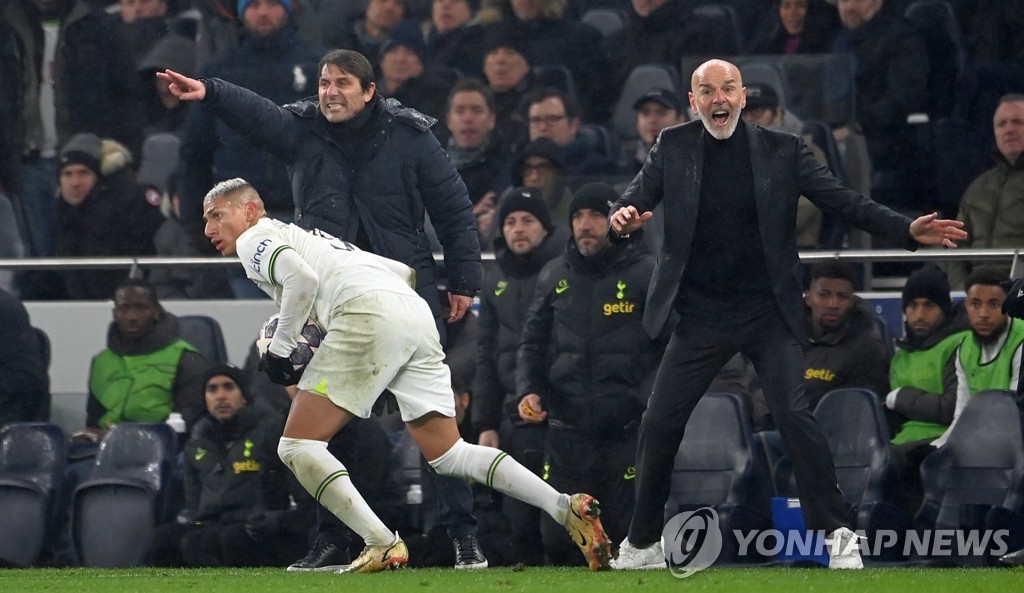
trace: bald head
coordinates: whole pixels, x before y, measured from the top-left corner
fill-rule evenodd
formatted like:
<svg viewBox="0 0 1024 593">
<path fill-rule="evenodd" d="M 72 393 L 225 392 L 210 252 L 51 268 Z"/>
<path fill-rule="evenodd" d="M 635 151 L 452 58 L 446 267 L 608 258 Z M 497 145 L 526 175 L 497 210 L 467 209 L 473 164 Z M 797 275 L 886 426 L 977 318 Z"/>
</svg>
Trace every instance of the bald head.
<svg viewBox="0 0 1024 593">
<path fill-rule="evenodd" d="M 691 78 L 691 90 L 689 98 L 692 109 L 701 119 L 708 132 L 718 140 L 728 139 L 734 132 L 740 120 L 741 112 L 746 103 L 746 93 L 739 70 L 734 64 L 720 59 L 712 59 L 700 65 L 694 72 Z"/>
</svg>

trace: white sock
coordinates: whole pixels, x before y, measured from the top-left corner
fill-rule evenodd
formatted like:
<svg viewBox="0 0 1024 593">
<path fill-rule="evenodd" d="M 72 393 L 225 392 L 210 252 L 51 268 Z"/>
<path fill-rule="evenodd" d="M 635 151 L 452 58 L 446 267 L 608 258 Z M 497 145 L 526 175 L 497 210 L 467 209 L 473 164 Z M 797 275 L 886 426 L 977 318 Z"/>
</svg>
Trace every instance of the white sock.
<svg viewBox="0 0 1024 593">
<path fill-rule="evenodd" d="M 498 491 L 539 508 L 547 513 L 560 524 L 564 524 L 567 516 L 569 497 L 558 492 L 547 483 L 522 465 L 504 451 L 467 443 L 460 438 L 448 451 L 429 463 L 442 475 L 473 479 Z"/>
<path fill-rule="evenodd" d="M 352 483 L 347 470 L 341 462 L 328 452 L 326 442 L 313 440 L 282 437 L 279 442 L 278 454 L 306 490 L 319 502 L 361 537 L 367 545 L 379 546 L 392 544 L 397 537 L 373 512 Z"/>
</svg>

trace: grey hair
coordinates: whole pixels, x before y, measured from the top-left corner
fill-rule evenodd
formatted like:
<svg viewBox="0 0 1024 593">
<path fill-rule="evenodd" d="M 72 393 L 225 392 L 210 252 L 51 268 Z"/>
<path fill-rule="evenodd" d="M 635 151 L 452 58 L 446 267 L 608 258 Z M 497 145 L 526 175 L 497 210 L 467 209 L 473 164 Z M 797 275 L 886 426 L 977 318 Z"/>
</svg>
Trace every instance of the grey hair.
<svg viewBox="0 0 1024 593">
<path fill-rule="evenodd" d="M 217 198 L 229 195 L 247 189 L 255 191 L 252 185 L 242 178 L 233 178 L 217 183 L 205 196 L 203 202 L 204 204 L 208 203 Z"/>
</svg>

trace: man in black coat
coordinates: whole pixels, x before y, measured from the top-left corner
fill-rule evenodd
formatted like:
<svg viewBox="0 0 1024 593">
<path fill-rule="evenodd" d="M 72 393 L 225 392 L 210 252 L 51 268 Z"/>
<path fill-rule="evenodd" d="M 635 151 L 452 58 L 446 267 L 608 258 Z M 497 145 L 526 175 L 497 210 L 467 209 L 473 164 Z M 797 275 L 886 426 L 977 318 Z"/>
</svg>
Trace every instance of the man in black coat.
<svg viewBox="0 0 1024 593">
<path fill-rule="evenodd" d="M 934 212 L 913 221 L 842 186 L 814 157 L 799 136 L 766 130 L 740 121 L 746 93 L 738 67 L 722 60 L 711 60 L 698 67 L 691 77 L 690 104 L 701 120 L 666 129 L 650 152 L 648 161 L 612 209 L 611 230 L 621 237 L 641 228 L 659 202 L 664 208 L 665 238 L 648 295 L 643 324 L 651 336 L 659 334 L 673 310 L 680 314 L 658 373 L 639 434 L 635 512 L 627 539 L 623 541 L 613 568 L 636 569 L 664 565 L 665 557 L 660 543 L 671 470 L 688 418 L 720 367 L 738 351 L 748 356 L 762 379 L 771 414 L 791 455 L 807 528 L 826 532 L 832 568 L 859 568 L 863 566 L 837 482 L 828 444 L 810 413 L 802 379 L 805 321 L 794 229 L 799 195 L 804 195 L 823 211 L 835 213 L 855 226 L 912 250 L 922 243 L 953 247 L 966 236 L 959 221 L 939 220 Z"/>
<path fill-rule="evenodd" d="M 544 447 L 545 479 L 558 490 L 587 489 L 602 501 L 602 522 L 610 538 L 624 536 L 634 503 L 633 479 L 638 427 L 664 341 L 646 334 L 642 325 L 647 291 L 655 264 L 652 257 L 635 242 L 611 242 L 608 236 L 608 208 L 619 194 L 605 183 L 588 183 L 575 193 L 568 213 L 573 234 L 562 255 L 552 260 L 540 271 L 520 339 L 515 368 L 518 419 L 532 425 L 548 420 L 548 432 Z M 541 532 L 547 562 L 558 565 L 579 563 L 554 521 L 542 517 Z"/>
</svg>

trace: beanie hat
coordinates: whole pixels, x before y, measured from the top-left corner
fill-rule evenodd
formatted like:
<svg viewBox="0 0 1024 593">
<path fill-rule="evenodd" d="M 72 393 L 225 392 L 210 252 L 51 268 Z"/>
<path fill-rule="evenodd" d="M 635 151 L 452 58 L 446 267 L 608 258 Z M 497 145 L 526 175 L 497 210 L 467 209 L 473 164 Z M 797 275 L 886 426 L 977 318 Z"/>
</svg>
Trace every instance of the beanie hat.
<svg viewBox="0 0 1024 593">
<path fill-rule="evenodd" d="M 103 153 L 103 143 L 97 135 L 90 133 L 81 133 L 70 138 L 61 151 L 59 157 L 59 169 L 71 164 L 80 164 L 85 166 L 95 173 L 98 177 L 102 177 L 101 164 Z"/>
<path fill-rule="evenodd" d="M 211 378 L 222 375 L 231 378 L 239 387 L 243 397 L 247 403 L 252 403 L 253 399 L 248 390 L 248 382 L 247 378 L 242 370 L 231 365 L 221 363 L 211 365 L 203 375 L 202 384 L 204 392 L 207 384 Z"/>
<path fill-rule="evenodd" d="M 902 305 L 904 309 L 916 298 L 925 298 L 933 302 L 941 308 L 944 313 L 949 313 L 952 307 L 949 284 L 945 273 L 935 265 L 928 264 L 912 272 L 906 282 L 902 292 Z"/>
<path fill-rule="evenodd" d="M 530 61 L 529 46 L 526 38 L 524 34 L 511 26 L 498 26 L 487 33 L 484 40 L 485 56 L 500 48 L 509 49 L 519 54 L 529 63 Z"/>
<path fill-rule="evenodd" d="M 412 51 L 419 57 L 421 62 L 426 63 L 427 48 L 421 31 L 417 23 L 411 20 L 403 20 L 391 30 L 387 40 L 381 45 L 379 54 L 381 57 L 393 48 L 400 46 L 406 47 Z"/>
<path fill-rule="evenodd" d="M 516 163 L 516 170 L 520 169 L 527 158 L 531 156 L 538 156 L 549 160 L 558 168 L 564 171 L 566 167 L 565 159 L 562 153 L 562 149 L 549 138 L 545 137 L 541 137 L 529 142 L 521 151 Z"/>
<path fill-rule="evenodd" d="M 553 227 L 549 209 L 540 190 L 534 188 L 516 187 L 511 187 L 503 193 L 499 203 L 497 226 L 502 226 L 506 217 L 513 212 L 522 211 L 528 212 L 534 216 L 549 233 L 553 231 Z"/>
<path fill-rule="evenodd" d="M 252 0 L 238 0 L 237 7 L 237 13 L 240 19 L 242 18 L 247 7 L 248 7 Z M 292 0 L 277 0 L 286 10 L 291 11 L 292 9 Z"/>
<path fill-rule="evenodd" d="M 607 215 L 612 204 L 620 197 L 618 192 L 608 184 L 600 182 L 593 182 L 584 185 L 577 190 L 571 202 L 569 210 L 570 224 L 570 228 L 573 215 L 579 210 L 584 209 L 590 209 L 601 213 Z"/>
</svg>

